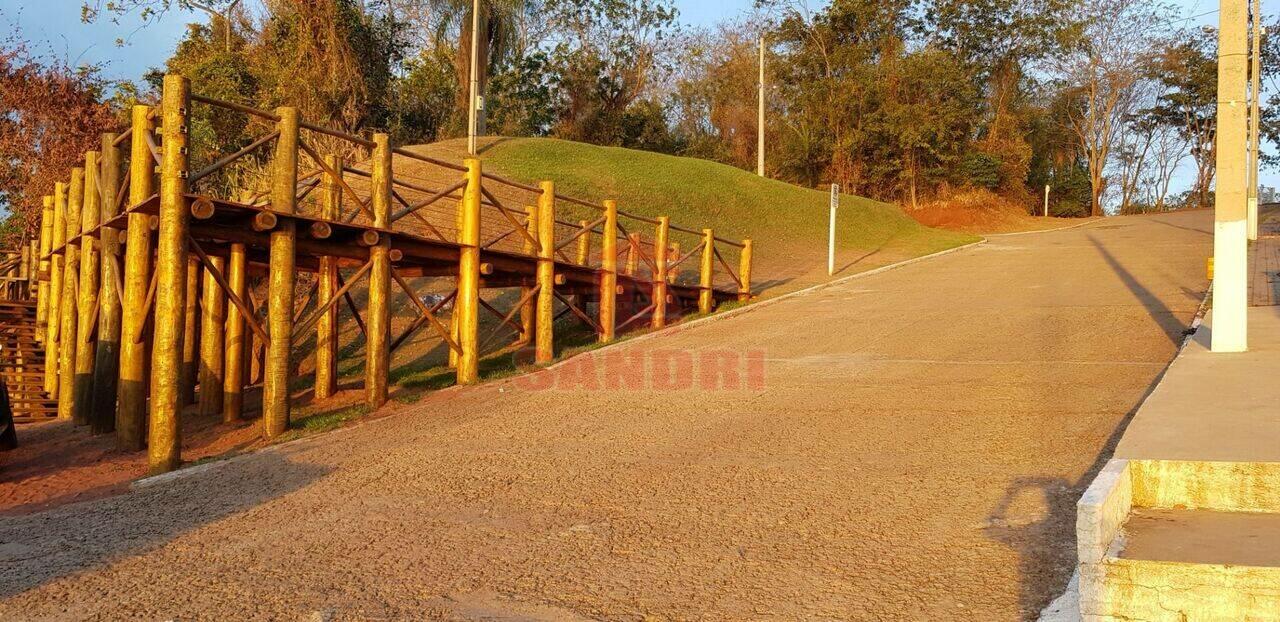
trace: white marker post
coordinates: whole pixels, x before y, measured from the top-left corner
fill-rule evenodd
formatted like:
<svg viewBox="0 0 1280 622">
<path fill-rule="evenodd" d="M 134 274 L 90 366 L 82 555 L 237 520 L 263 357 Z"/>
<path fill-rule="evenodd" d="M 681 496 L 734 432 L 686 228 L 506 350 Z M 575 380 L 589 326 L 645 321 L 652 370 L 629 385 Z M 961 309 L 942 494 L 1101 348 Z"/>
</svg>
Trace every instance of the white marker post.
<svg viewBox="0 0 1280 622">
<path fill-rule="evenodd" d="M 1050 186 L 1046 183 L 1045 190 L 1044 199 L 1043 214 L 1045 218 L 1049 217 L 1049 204 Z"/>
<path fill-rule="evenodd" d="M 835 269 L 835 238 L 836 216 L 837 209 L 839 205 L 839 184 L 831 184 L 829 227 L 828 262 L 828 275 L 833 277 Z"/>
</svg>

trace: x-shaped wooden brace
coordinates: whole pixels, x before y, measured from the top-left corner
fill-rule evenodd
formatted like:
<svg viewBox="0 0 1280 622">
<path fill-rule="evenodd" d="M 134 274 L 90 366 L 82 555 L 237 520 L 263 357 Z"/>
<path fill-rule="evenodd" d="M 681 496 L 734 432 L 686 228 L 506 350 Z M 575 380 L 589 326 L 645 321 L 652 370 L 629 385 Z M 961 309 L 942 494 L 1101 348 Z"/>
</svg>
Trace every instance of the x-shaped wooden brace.
<svg viewBox="0 0 1280 622">
<path fill-rule="evenodd" d="M 412 288 L 393 267 L 391 273 L 394 279 L 414 303 L 419 312 L 419 317 L 390 345 L 390 350 L 394 351 L 424 324 L 430 323 L 449 347 L 456 352 L 461 353 L 461 348 L 453 338 L 448 328 L 433 315 L 458 294 L 456 289 L 451 293 L 433 306 L 429 308 L 420 300 Z"/>
</svg>

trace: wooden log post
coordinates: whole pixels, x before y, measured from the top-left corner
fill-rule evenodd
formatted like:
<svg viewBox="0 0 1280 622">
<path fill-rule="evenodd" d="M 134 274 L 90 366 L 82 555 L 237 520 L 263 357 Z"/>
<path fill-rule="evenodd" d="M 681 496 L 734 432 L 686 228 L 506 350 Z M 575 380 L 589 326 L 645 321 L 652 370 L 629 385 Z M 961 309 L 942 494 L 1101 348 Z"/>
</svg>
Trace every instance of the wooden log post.
<svg viewBox="0 0 1280 622">
<path fill-rule="evenodd" d="M 293 323 L 296 256 L 296 222 L 291 218 L 282 220 L 270 234 L 267 304 L 268 341 L 263 364 L 263 399 L 262 408 L 263 434 L 268 439 L 277 437 L 285 432 L 289 424 L 290 408 L 289 373 Z M 299 116 L 297 108 L 281 107 L 276 110 L 279 134 L 272 163 L 271 200 L 273 211 L 292 215 L 296 209 L 296 189 L 298 172 Z"/>
<path fill-rule="evenodd" d="M 201 269 L 197 258 L 188 254 L 188 261 L 185 285 L 183 334 L 182 367 L 180 382 L 182 407 L 195 403 L 199 368 L 199 328 L 200 300 L 199 293 Z"/>
<path fill-rule="evenodd" d="M 383 233 L 376 244 L 369 248 L 370 263 L 368 305 L 366 323 L 367 336 L 366 345 L 365 384 L 366 402 L 370 409 L 380 408 L 388 400 L 388 382 L 390 358 L 390 342 L 391 242 L 390 235 Z M 389 135 L 380 133 L 373 136 L 374 146 L 372 156 L 370 185 L 373 226 L 379 229 L 391 229 L 392 156 Z"/>
<path fill-rule="evenodd" d="M 132 108 L 132 128 L 130 148 L 129 194 L 122 297 L 124 308 L 130 312 L 122 314 L 118 399 L 116 414 L 117 446 L 124 451 L 141 451 L 145 446 L 148 384 L 148 344 L 144 329 L 149 310 L 145 309 L 150 282 L 152 254 L 150 216 L 134 209 L 154 194 L 154 165 L 147 139 L 154 127 L 150 106 L 137 105 Z"/>
<path fill-rule="evenodd" d="M 752 239 L 744 239 L 742 242 L 743 246 L 740 252 L 739 265 L 739 276 L 740 284 L 738 296 L 738 300 L 742 302 L 746 302 L 750 300 L 752 295 L 751 288 L 752 256 Z"/>
<path fill-rule="evenodd" d="M 225 261 L 223 257 L 211 256 L 209 260 L 210 265 L 203 269 L 200 346 L 198 411 L 203 417 L 222 413 L 223 406 L 224 372 L 225 359 L 224 342 L 226 326 L 226 297 L 213 274 L 214 270 L 225 273 Z"/>
<path fill-rule="evenodd" d="M 578 237 L 575 261 L 579 266 L 586 266 L 589 262 L 591 243 L 591 232 L 587 231 Z M 579 228 L 586 229 L 590 223 L 586 220 L 579 220 Z"/>
<path fill-rule="evenodd" d="M 542 181 L 540 186 L 542 191 L 538 201 L 537 218 L 538 261 L 537 268 L 537 281 L 539 289 L 537 297 L 536 314 L 535 362 L 539 364 L 551 363 L 554 357 L 555 254 L 556 250 L 555 227 L 555 190 L 553 181 Z"/>
<path fill-rule="evenodd" d="M 186 202 L 188 154 L 187 112 L 190 105 L 188 80 L 180 75 L 171 74 L 164 77 L 162 101 L 162 134 L 157 242 L 153 346 L 151 365 L 151 402 L 148 432 L 148 460 L 150 473 L 168 472 L 180 466 L 180 413 L 183 405 L 180 384 L 183 368 L 184 328 L 187 305 L 189 211 Z"/>
<path fill-rule="evenodd" d="M 668 281 L 668 261 L 667 256 L 669 232 L 669 216 L 659 216 L 655 231 L 654 253 L 655 273 L 652 280 L 652 298 L 653 308 L 651 322 L 652 328 L 663 328 L 666 324 L 666 316 Z"/>
<path fill-rule="evenodd" d="M 73 418 L 75 399 L 74 381 L 78 323 L 77 313 L 80 267 L 81 223 L 83 203 L 84 169 L 77 167 L 72 170 L 71 181 L 67 190 L 66 213 L 66 241 L 64 253 L 64 271 L 62 301 L 60 308 L 60 317 L 58 371 L 58 419 L 69 420 Z"/>
<path fill-rule="evenodd" d="M 66 246 L 68 223 L 66 222 L 68 189 L 65 183 L 58 181 L 55 185 L 54 204 L 54 220 L 52 232 L 51 251 L 58 250 L 59 254 L 51 256 L 51 269 L 49 289 L 50 302 L 48 311 L 46 337 L 46 369 L 44 389 L 51 399 L 58 400 L 60 384 L 59 380 L 62 301 L 65 286 L 63 282 L 65 270 L 67 250 Z"/>
<path fill-rule="evenodd" d="M 47 331 L 49 304 L 49 281 L 50 263 L 49 256 L 52 244 L 54 213 L 52 194 L 42 197 L 41 225 L 37 259 L 37 272 L 39 279 L 37 290 L 37 339 L 43 341 L 47 339 Z"/>
<path fill-rule="evenodd" d="M 459 232 L 460 254 L 457 285 L 458 291 L 454 304 L 453 323 L 457 331 L 457 343 L 462 351 L 457 355 L 457 384 L 473 384 L 479 380 L 478 323 L 479 301 L 480 251 L 479 245 L 482 172 L 480 160 L 468 157 L 465 161 L 467 182 L 462 201 L 462 225 Z"/>
<path fill-rule="evenodd" d="M 703 238 L 699 284 L 700 288 L 698 302 L 699 313 L 708 314 L 713 310 L 714 302 L 712 285 L 714 270 L 714 237 L 712 229 L 703 229 Z"/>
<path fill-rule="evenodd" d="M 536 327 L 536 312 L 537 302 L 530 294 L 533 287 L 526 284 L 521 287 L 520 299 L 525 301 L 520 310 L 520 317 L 521 333 L 517 342 L 523 346 L 534 342 Z M 525 255 L 538 256 L 538 250 L 534 246 L 533 240 L 539 239 L 538 211 L 537 205 L 525 206 L 526 218 L 526 232 L 530 235 L 523 240 L 523 251 Z M 537 282 L 536 272 L 534 281 Z"/>
<path fill-rule="evenodd" d="M 123 312 L 121 304 L 120 248 L 117 229 L 102 226 L 99 237 L 101 258 L 98 301 L 99 311 L 90 412 L 92 431 L 98 434 L 114 432 L 118 392 L 119 356 Z M 118 215 L 116 198 L 121 182 L 121 165 L 120 150 L 115 144 L 116 135 L 108 133 L 101 136 L 100 219 L 104 224 Z"/>
<path fill-rule="evenodd" d="M 319 260 L 317 295 L 317 302 L 324 310 L 317 322 L 316 332 L 314 396 L 317 400 L 329 399 L 337 392 L 337 351 L 338 347 L 337 306 L 331 302 L 337 289 L 338 261 L 334 256 L 322 256 Z M 325 221 L 338 221 L 342 212 L 342 188 L 339 178 L 343 173 L 344 163 L 339 156 L 327 155 L 326 164 L 334 173 L 325 172 L 322 180 L 323 188 L 321 216 Z"/>
<path fill-rule="evenodd" d="M 610 342 L 615 338 L 617 283 L 617 228 L 618 224 L 617 201 L 607 199 L 603 204 L 605 215 L 601 237 L 601 269 L 599 281 L 599 298 L 598 307 L 600 331 L 599 338 L 600 342 Z"/>
<path fill-rule="evenodd" d="M 226 314 L 224 344 L 225 357 L 223 368 L 224 379 L 222 413 L 224 423 L 233 423 L 242 419 L 244 398 L 245 376 L 244 354 L 246 345 L 245 321 L 240 310 L 228 304 Z M 226 281 L 232 293 L 242 301 L 246 300 L 246 246 L 241 243 L 230 244 L 227 266 Z"/>
<path fill-rule="evenodd" d="M 96 345 L 95 331 L 98 318 L 98 302 L 100 274 L 99 243 L 96 230 L 101 218 L 101 202 L 98 190 L 99 168 L 99 151 L 86 152 L 81 222 L 80 267 L 77 309 L 77 333 L 74 372 L 74 400 L 72 416 L 77 425 L 88 425 L 90 420 Z"/>
</svg>

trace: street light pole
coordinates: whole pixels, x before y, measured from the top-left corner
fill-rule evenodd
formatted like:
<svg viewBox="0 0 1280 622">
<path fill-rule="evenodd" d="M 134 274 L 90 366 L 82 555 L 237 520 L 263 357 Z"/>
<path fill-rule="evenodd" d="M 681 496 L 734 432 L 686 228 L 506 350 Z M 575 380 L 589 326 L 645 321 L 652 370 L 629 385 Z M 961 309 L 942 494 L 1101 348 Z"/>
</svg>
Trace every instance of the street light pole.
<svg viewBox="0 0 1280 622">
<path fill-rule="evenodd" d="M 757 157 L 757 175 L 765 177 L 765 98 L 766 94 L 765 73 L 765 46 L 764 38 L 762 35 L 759 40 L 759 69 L 758 116 Z"/>
<path fill-rule="evenodd" d="M 470 75 L 468 105 L 468 153 L 474 156 L 477 152 L 477 141 L 479 86 L 478 54 L 479 50 L 479 18 L 480 0 L 473 0 L 471 32 Z"/>
</svg>

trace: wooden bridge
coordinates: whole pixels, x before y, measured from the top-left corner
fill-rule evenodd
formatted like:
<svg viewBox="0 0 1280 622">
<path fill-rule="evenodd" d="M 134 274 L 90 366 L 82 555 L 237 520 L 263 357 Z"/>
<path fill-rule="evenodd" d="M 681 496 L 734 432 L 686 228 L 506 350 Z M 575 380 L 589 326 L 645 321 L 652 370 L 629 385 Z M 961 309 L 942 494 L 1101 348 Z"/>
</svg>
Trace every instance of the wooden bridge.
<svg viewBox="0 0 1280 622">
<path fill-rule="evenodd" d="M 233 421 L 243 417 L 245 390 L 261 381 L 263 436 L 280 436 L 290 424 L 290 365 L 299 343 L 315 336 L 315 398 L 331 397 L 337 386 L 338 306 L 345 303 L 365 337 L 364 400 L 373 409 L 387 401 L 391 354 L 414 334 L 429 327 L 446 344 L 460 384 L 477 382 L 481 357 L 510 346 L 497 340 L 505 331 L 532 347 L 537 364 L 553 360 L 556 319 L 572 316 L 606 342 L 625 329 L 663 326 L 679 315 L 712 312 L 719 303 L 751 297 L 751 242 L 722 239 L 709 229 L 693 229 L 620 210 L 615 200 L 593 203 L 558 193 L 552 180 L 533 186 L 485 173 L 478 158 L 456 164 L 392 145 L 385 133 L 363 138 L 308 123 L 292 107 L 266 111 L 191 94 L 186 77 L 168 75 L 159 107 L 134 106 L 130 128 L 110 134 L 43 201 L 35 317 L 50 364 L 44 376 L 44 394 L 57 400 L 57 415 L 116 435 L 122 448 L 147 451 L 152 472 L 174 469 L 180 461 L 179 419 L 185 406 L 198 399 L 199 411 Z M 199 140 L 211 121 L 261 129 L 260 135 L 232 153 L 214 153 Z M 405 293 L 418 318 L 392 337 L 392 288 Z M 495 291 L 519 288 L 511 310 L 497 310 Z M 431 277 L 436 298 L 426 299 L 409 279 Z M 478 334 L 482 309 L 499 320 L 488 336 Z M 316 274 L 309 292 L 299 287 L 298 273 Z M 359 285 L 368 293 L 363 307 L 351 293 Z M 679 268 L 696 255 L 697 270 Z"/>
</svg>

